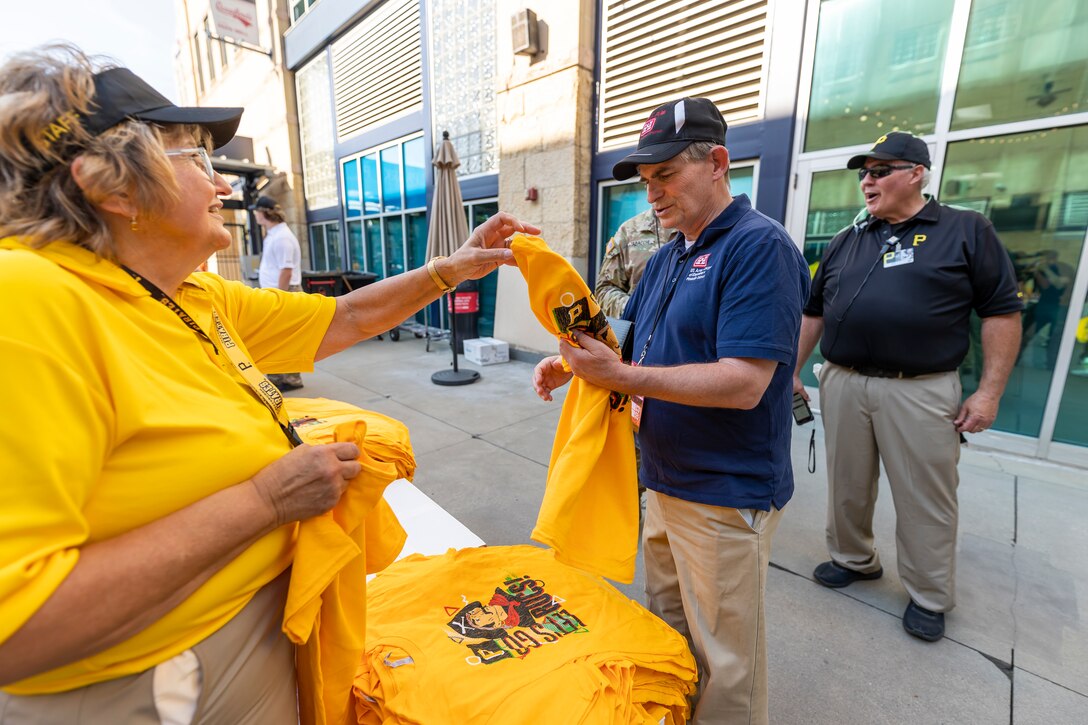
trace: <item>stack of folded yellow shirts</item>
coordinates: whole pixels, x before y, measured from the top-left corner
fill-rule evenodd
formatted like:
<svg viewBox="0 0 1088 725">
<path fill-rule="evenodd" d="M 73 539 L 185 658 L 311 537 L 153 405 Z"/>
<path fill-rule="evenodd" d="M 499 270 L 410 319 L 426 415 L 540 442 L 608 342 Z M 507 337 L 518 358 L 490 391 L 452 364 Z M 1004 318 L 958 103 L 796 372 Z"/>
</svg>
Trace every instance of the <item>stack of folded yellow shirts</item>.
<svg viewBox="0 0 1088 725">
<path fill-rule="evenodd" d="M 454 549 L 442 556 L 412 556 L 390 565 L 367 587 L 366 648 L 354 685 L 356 712 L 361 725 L 384 723 L 488 723 L 683 724 L 689 715 L 688 697 L 696 691 L 696 666 L 683 637 L 636 602 L 629 599 L 600 577 L 558 562 L 552 551 L 529 546 Z"/>
</svg>

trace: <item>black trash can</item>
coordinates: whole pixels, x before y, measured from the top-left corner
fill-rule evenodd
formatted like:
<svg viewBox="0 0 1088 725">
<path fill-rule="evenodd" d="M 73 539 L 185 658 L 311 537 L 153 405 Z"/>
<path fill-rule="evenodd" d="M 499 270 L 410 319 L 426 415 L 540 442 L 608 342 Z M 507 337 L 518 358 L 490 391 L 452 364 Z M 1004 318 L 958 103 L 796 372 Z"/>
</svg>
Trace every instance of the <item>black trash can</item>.
<svg viewBox="0 0 1088 725">
<path fill-rule="evenodd" d="M 453 303 L 456 307 L 456 315 L 450 319 L 455 319 L 457 339 L 457 353 L 464 354 L 463 341 L 479 337 L 478 324 L 480 310 L 478 284 L 477 280 L 467 280 L 458 285 L 454 295 L 447 295 L 447 300 L 453 298 Z M 450 302 L 447 302 L 447 311 L 450 311 Z"/>
<path fill-rule="evenodd" d="M 315 294 L 321 294 L 327 296 L 339 296 L 345 292 L 344 281 L 340 273 L 330 272 L 302 272 L 302 287 L 304 292 Z"/>
<path fill-rule="evenodd" d="M 345 293 L 349 292 L 377 281 L 378 275 L 371 272 L 362 272 L 352 271 L 341 274 L 345 289 Z"/>
</svg>

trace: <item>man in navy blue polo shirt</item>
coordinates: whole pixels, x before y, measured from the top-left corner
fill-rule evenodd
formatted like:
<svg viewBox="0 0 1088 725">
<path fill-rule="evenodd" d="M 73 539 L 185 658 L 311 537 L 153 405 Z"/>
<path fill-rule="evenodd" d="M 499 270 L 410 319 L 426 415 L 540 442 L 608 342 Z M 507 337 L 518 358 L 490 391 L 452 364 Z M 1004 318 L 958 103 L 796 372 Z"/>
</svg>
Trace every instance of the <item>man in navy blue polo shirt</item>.
<svg viewBox="0 0 1088 725">
<path fill-rule="evenodd" d="M 770 544 L 782 510 L 794 491 L 790 457 L 792 379 L 802 306 L 808 293 L 809 274 L 801 254 L 781 225 L 753 209 L 746 195 L 730 196 L 724 118 L 709 99 L 685 98 L 657 107 L 643 127 L 637 150 L 613 167 L 618 181 L 639 174 L 660 224 L 680 231 L 652 257 L 623 314 L 633 323 L 633 365 L 623 364 L 606 345 L 581 333 L 575 336 L 579 349 L 562 342 L 559 350 L 575 375 L 595 384 L 632 395 L 632 411 L 642 452 L 640 482 L 648 489 L 643 535 L 648 607 L 689 639 L 700 669 L 700 692 L 694 715 L 695 723 L 767 723 L 767 671 L 763 610 Z M 557 356 L 543 360 L 534 372 L 534 387 L 543 399 L 569 379 Z"/>
<path fill-rule="evenodd" d="M 858 169 L 866 212 L 831 241 L 817 270 L 803 318 L 798 364 L 804 364 L 819 340 L 826 363 L 820 371 L 820 398 L 825 436 L 829 489 L 827 540 L 831 560 L 816 566 L 814 579 L 825 586 L 836 588 L 883 575 L 872 532 L 880 460 L 887 471 L 897 515 L 896 539 L 899 577 L 911 598 L 902 620 L 907 633 L 931 642 L 944 636 L 944 613 L 954 608 L 958 465 L 961 433 L 977 433 L 989 427 L 997 416 L 998 404 L 1019 349 L 1021 306 L 1013 267 L 990 222 L 977 212 L 945 206 L 921 193 L 928 182 L 930 158 L 926 142 L 908 133 L 893 132 L 881 137 L 868 152 L 850 158 L 847 168 Z M 974 309 L 982 319 L 983 368 L 978 390 L 963 402 L 957 369 L 969 349 L 969 316 Z M 798 375 L 794 388 L 807 397 Z"/>
</svg>

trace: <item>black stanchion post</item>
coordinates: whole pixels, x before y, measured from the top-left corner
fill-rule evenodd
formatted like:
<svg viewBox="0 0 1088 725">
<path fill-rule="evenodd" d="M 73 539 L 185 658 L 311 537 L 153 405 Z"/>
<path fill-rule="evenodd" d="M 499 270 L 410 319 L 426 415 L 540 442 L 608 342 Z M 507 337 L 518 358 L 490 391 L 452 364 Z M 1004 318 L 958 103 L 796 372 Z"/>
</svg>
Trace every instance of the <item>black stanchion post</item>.
<svg viewBox="0 0 1088 725">
<path fill-rule="evenodd" d="M 453 358 L 452 370 L 439 371 L 433 374 L 431 378 L 433 383 L 438 385 L 451 386 L 465 385 L 473 383 L 480 379 L 479 372 L 472 370 L 460 371 L 458 365 L 457 334 L 456 313 L 457 315 L 456 290 L 448 294 L 450 305 L 450 341 Z"/>
</svg>

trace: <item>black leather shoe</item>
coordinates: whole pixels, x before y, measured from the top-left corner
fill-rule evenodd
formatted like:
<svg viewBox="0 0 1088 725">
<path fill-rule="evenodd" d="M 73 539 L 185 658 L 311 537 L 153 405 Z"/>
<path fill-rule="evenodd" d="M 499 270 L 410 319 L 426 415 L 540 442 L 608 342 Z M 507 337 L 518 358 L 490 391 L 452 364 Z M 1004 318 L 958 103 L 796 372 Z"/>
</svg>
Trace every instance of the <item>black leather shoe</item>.
<svg viewBox="0 0 1088 725">
<path fill-rule="evenodd" d="M 818 565 L 812 574 L 818 583 L 830 588 L 842 588 L 860 580 L 874 580 L 880 578 L 883 573 L 882 568 L 870 573 L 863 573 L 845 568 L 832 561 L 828 561 Z"/>
<path fill-rule="evenodd" d="M 906 632 L 911 635 L 926 641 L 933 642 L 941 639 L 944 635 L 945 626 L 944 621 L 944 613 L 934 612 L 921 607 L 912 601 L 908 604 L 903 617 L 903 625 Z"/>
</svg>

